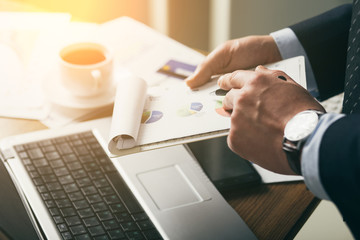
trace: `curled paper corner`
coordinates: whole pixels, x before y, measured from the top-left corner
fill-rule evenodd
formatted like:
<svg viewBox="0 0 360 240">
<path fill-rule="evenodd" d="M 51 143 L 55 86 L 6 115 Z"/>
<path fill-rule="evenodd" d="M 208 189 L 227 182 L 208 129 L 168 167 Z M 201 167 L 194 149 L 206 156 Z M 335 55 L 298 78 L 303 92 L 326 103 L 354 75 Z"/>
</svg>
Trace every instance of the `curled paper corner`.
<svg viewBox="0 0 360 240">
<path fill-rule="evenodd" d="M 115 138 L 114 139 L 116 143 L 116 148 L 119 149 L 125 149 L 132 148 L 136 146 L 136 142 L 134 138 L 128 135 L 120 135 Z"/>
</svg>

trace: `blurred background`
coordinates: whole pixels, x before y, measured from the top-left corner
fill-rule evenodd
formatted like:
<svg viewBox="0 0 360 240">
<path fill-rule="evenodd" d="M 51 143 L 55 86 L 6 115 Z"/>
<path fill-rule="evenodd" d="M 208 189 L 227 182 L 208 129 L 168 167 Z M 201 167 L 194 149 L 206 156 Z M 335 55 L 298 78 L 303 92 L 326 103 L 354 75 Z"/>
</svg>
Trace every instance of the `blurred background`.
<svg viewBox="0 0 360 240">
<path fill-rule="evenodd" d="M 68 12 L 73 16 L 73 20 L 89 21 L 100 23 L 125 15 L 134 18 L 184 44 L 197 49 L 209 51 L 222 42 L 226 40 L 253 34 L 267 34 L 302 20 L 316 15 L 341 4 L 349 3 L 353 0 L 241 0 L 5 0 L 5 2 L 11 2 L 15 5 L 21 3 L 29 6 L 37 11 Z M 1 5 L 4 0 L 0 0 L 0 7 L 1 12 Z"/>
</svg>

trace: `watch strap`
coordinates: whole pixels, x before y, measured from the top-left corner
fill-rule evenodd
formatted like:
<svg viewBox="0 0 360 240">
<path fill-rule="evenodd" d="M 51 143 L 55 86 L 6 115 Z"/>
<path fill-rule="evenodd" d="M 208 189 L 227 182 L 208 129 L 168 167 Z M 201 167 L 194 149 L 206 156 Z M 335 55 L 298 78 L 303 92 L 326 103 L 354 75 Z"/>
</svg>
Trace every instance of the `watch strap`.
<svg viewBox="0 0 360 240">
<path fill-rule="evenodd" d="M 283 145 L 283 149 L 285 153 L 290 167 L 296 174 L 301 175 L 302 175 L 301 166 L 300 155 L 301 151 L 292 147 L 287 143 L 286 144 L 286 140 L 284 140 Z"/>
</svg>

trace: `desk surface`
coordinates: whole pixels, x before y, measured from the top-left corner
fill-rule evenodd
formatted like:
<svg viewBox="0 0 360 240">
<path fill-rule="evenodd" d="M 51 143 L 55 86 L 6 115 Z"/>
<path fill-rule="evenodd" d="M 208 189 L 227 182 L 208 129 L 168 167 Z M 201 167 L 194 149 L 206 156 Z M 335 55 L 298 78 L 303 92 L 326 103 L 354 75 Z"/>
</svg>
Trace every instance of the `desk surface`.
<svg viewBox="0 0 360 240">
<path fill-rule="evenodd" d="M 320 201 L 310 193 L 302 182 L 296 183 L 286 183 L 263 185 L 254 188 L 244 189 L 226 194 L 223 196 L 245 221 L 259 239 L 292 239 L 297 233 Z M 38 121 L 6 118 L 0 118 L 0 124 L 1 128 L 0 135 L 0 139 L 9 136 L 47 128 Z M 97 117 L 103 117 L 111 115 L 111 110 L 109 107 L 109 111 L 100 113 Z"/>
</svg>

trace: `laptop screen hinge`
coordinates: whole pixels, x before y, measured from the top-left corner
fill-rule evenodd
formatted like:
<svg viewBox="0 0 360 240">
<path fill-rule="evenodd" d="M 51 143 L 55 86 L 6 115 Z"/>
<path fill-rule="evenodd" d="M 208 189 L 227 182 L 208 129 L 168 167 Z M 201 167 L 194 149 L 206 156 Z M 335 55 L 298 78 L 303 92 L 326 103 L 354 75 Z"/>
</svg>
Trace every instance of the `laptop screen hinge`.
<svg viewBox="0 0 360 240">
<path fill-rule="evenodd" d="M 14 158 L 15 157 L 12 151 L 10 150 L 12 149 L 7 148 L 9 149 L 5 149 L 1 151 L 0 152 L 0 156 L 2 161 L 5 162 L 10 159 Z"/>
</svg>

